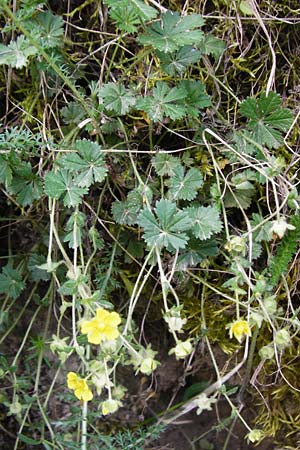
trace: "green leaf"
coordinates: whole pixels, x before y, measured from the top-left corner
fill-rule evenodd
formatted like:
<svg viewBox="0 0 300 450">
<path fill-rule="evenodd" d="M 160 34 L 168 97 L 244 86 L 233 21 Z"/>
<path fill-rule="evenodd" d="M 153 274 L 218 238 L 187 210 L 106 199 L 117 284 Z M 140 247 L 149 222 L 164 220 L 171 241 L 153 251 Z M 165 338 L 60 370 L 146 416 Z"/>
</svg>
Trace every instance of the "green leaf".
<svg viewBox="0 0 300 450">
<path fill-rule="evenodd" d="M 252 183 L 248 181 L 247 177 L 243 178 L 243 174 L 240 174 L 232 178 L 230 185 L 231 185 L 231 191 L 228 189 L 225 194 L 224 199 L 224 203 L 226 207 L 235 207 L 240 208 L 247 209 L 251 206 L 252 199 L 255 193 L 255 188 Z"/>
<path fill-rule="evenodd" d="M 45 262 L 45 257 L 41 254 L 32 254 L 29 259 L 28 262 L 27 266 L 31 276 L 32 281 L 38 281 L 43 280 L 45 281 L 50 279 L 50 278 L 47 272 L 38 268 L 37 266 L 41 265 Z"/>
<path fill-rule="evenodd" d="M 70 217 L 67 222 L 65 229 L 67 233 L 64 237 L 64 242 L 68 242 L 69 248 L 78 248 L 82 244 L 82 240 L 84 233 L 83 229 L 86 222 L 86 215 L 79 211 L 75 211 Z"/>
<path fill-rule="evenodd" d="M 193 206 L 186 209 L 192 222 L 191 230 L 193 234 L 197 239 L 204 240 L 208 239 L 215 233 L 219 233 L 222 229 L 222 221 L 221 223 L 219 212 L 215 206 L 201 206 L 197 207 Z"/>
<path fill-rule="evenodd" d="M 11 163 L 7 155 L 0 155 L 0 183 L 4 183 L 6 187 L 11 183 L 12 179 L 12 172 Z"/>
<path fill-rule="evenodd" d="M 121 7 L 114 7 L 110 9 L 109 15 L 116 23 L 117 28 L 127 33 L 133 33 L 137 31 L 137 27 L 139 26 L 141 21 L 139 17 L 136 13 L 135 9 L 132 5 L 128 4 Z"/>
<path fill-rule="evenodd" d="M 201 174 L 198 169 L 194 168 L 189 169 L 184 175 L 184 170 L 183 166 L 179 166 L 174 169 L 174 173 L 172 177 L 164 183 L 170 188 L 168 193 L 171 199 L 176 200 L 193 200 L 197 195 L 197 190 L 201 188 L 203 184 L 203 178 Z"/>
<path fill-rule="evenodd" d="M 64 22 L 62 17 L 54 15 L 49 11 L 44 12 L 40 12 L 36 15 L 34 19 L 25 21 L 24 26 L 40 44 L 45 48 L 51 48 L 58 47 L 62 46 L 63 42 L 64 34 Z"/>
<path fill-rule="evenodd" d="M 106 109 L 113 112 L 118 115 L 124 115 L 136 104 L 136 100 L 133 94 L 120 83 L 113 83 L 111 82 L 104 85 L 99 89 L 98 94 L 99 97 L 102 101 Z"/>
<path fill-rule="evenodd" d="M 11 41 L 7 46 L 0 43 L 0 65 L 3 64 L 9 65 L 10 67 L 18 69 L 24 67 L 28 64 L 28 58 L 33 55 L 37 54 L 37 49 L 29 43 L 27 39 L 22 35 L 15 40 L 17 41 Z"/>
<path fill-rule="evenodd" d="M 179 255 L 177 260 L 176 269 L 180 271 L 185 270 L 189 267 L 194 267 L 201 262 L 206 258 L 210 256 L 216 256 L 218 249 L 216 241 L 213 239 L 208 239 L 204 241 L 200 241 L 200 240 L 193 237 L 189 240 L 187 248 Z"/>
<path fill-rule="evenodd" d="M 155 122 L 162 121 L 164 117 L 168 117 L 174 120 L 179 119 L 185 116 L 186 111 L 184 106 L 179 104 L 178 101 L 184 99 L 186 95 L 185 89 L 180 89 L 176 87 L 170 88 L 167 83 L 163 82 L 158 82 L 153 90 L 153 95 L 138 100 L 136 105 L 137 109 L 141 110 L 147 113 L 150 119 Z"/>
<path fill-rule="evenodd" d="M 187 212 L 185 211 L 178 211 L 175 203 L 165 199 L 160 199 L 156 204 L 155 210 L 156 216 L 146 208 L 140 213 L 138 220 L 139 225 L 144 228 L 144 234 L 143 236 L 147 244 L 151 247 L 165 247 L 171 251 L 175 251 L 185 247 L 189 238 L 185 231 L 189 229 L 191 225 L 191 221 Z"/>
<path fill-rule="evenodd" d="M 126 201 L 115 201 L 112 205 L 112 212 L 114 220 L 118 223 L 124 225 L 134 225 L 137 221 L 138 215 L 144 205 L 146 197 L 150 204 L 153 195 L 151 189 L 143 185 L 129 192 Z"/>
<path fill-rule="evenodd" d="M 56 172 L 52 171 L 47 173 L 44 180 L 44 190 L 46 194 L 51 198 L 59 199 L 63 196 L 63 205 L 69 207 L 73 207 L 81 203 L 82 197 L 84 195 L 88 192 L 87 188 L 83 188 L 76 185 L 70 173 L 66 170 L 61 170 Z"/>
<path fill-rule="evenodd" d="M 197 47 L 201 52 L 202 53 L 207 55 L 211 55 L 216 59 L 217 59 L 221 56 L 224 51 L 225 47 L 225 42 L 218 38 L 217 38 L 211 34 L 206 34 L 203 38 L 203 39 L 197 46 Z"/>
<path fill-rule="evenodd" d="M 144 45 L 150 45 L 155 49 L 165 53 L 174 52 L 186 45 L 193 45 L 201 41 L 203 37 L 203 32 L 196 29 L 204 26 L 204 20 L 199 14 L 191 14 L 187 16 L 180 16 L 179 13 L 167 11 L 162 17 L 161 22 L 156 22 L 146 29 L 146 33 L 138 37 L 138 41 Z"/>
<path fill-rule="evenodd" d="M 199 81 L 189 80 L 183 80 L 179 83 L 178 87 L 186 91 L 186 95 L 182 102 L 185 106 L 186 114 L 193 117 L 198 117 L 200 110 L 207 107 L 211 105 L 211 101 L 205 90 L 204 84 Z"/>
<path fill-rule="evenodd" d="M 25 288 L 25 284 L 22 279 L 21 274 L 18 270 L 12 268 L 11 264 L 7 264 L 2 270 L 2 272 L 0 275 L 0 293 L 5 294 L 14 299 L 16 299 Z"/>
<path fill-rule="evenodd" d="M 59 161 L 60 165 L 72 172 L 76 172 L 76 184 L 80 187 L 87 188 L 95 182 L 102 182 L 105 178 L 107 171 L 103 154 L 100 146 L 96 143 L 86 139 L 75 141 L 75 148 L 78 152 L 73 152 L 62 157 Z"/>
<path fill-rule="evenodd" d="M 272 234 L 271 229 L 273 224 L 269 221 L 263 224 L 262 223 L 264 219 L 260 214 L 254 213 L 252 215 L 252 219 L 250 222 L 252 228 L 259 226 L 258 227 L 254 232 L 253 230 L 253 237 L 254 241 L 258 243 L 264 241 L 268 241 L 272 240 Z"/>
<path fill-rule="evenodd" d="M 188 66 L 197 62 L 200 60 L 202 52 L 196 49 L 192 46 L 183 46 L 183 47 L 172 53 L 157 52 L 157 54 L 162 63 L 162 68 L 167 74 L 174 77 L 177 73 L 180 74 L 184 73 L 184 72 Z"/>
<path fill-rule="evenodd" d="M 155 18 L 158 14 L 158 11 L 154 8 L 144 3 L 144 1 L 138 0 L 129 0 L 130 3 L 136 8 L 137 14 L 138 14 L 145 20 L 151 20 Z M 125 1 L 128 2 L 128 0 Z"/>
<path fill-rule="evenodd" d="M 153 159 L 152 163 L 155 169 L 157 174 L 161 176 L 167 175 L 171 176 L 175 174 L 174 170 L 179 166 L 180 166 L 180 162 L 179 158 L 177 158 L 167 153 L 161 153 L 156 155 Z"/>
<path fill-rule="evenodd" d="M 42 192 L 42 184 L 41 180 L 37 175 L 32 172 L 31 164 L 29 163 L 23 163 L 21 167 L 17 168 L 13 175 L 13 178 L 11 183 L 7 188 L 10 193 L 16 196 L 18 202 L 24 207 L 32 204 L 34 200 L 40 199 Z"/>
<path fill-rule="evenodd" d="M 82 121 L 86 114 L 86 113 L 82 106 L 78 103 L 73 101 L 73 102 L 68 103 L 68 105 L 61 108 L 61 114 L 65 123 L 68 124 L 78 124 Z"/>
<path fill-rule="evenodd" d="M 145 20 L 152 20 L 158 15 L 158 11 L 154 8 L 145 4 L 143 1 L 137 0 L 104 0 L 104 3 L 109 6 L 109 14 L 112 19 L 116 21 L 116 25 L 119 29 L 128 33 L 133 33 L 137 31 L 137 27 Z"/>
<path fill-rule="evenodd" d="M 293 115 L 291 111 L 285 108 L 281 108 L 281 100 L 279 95 L 274 92 L 269 92 L 268 97 L 264 91 L 257 100 L 252 97 L 248 98 L 241 104 L 240 111 L 243 115 L 249 119 L 248 127 L 251 131 L 251 136 L 255 142 L 261 145 L 265 145 L 269 148 L 278 148 L 283 142 L 282 132 L 286 132 L 292 124 L 293 120 Z"/>
</svg>

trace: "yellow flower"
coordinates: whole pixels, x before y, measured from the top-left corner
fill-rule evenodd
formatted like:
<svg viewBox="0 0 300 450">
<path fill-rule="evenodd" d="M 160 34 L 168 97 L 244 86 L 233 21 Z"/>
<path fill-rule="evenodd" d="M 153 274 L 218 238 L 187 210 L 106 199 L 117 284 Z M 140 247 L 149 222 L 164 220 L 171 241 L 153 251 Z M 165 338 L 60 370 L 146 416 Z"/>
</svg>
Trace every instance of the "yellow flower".
<svg viewBox="0 0 300 450">
<path fill-rule="evenodd" d="M 251 330 L 249 325 L 247 321 L 239 319 L 231 324 L 230 326 L 229 333 L 231 339 L 233 336 L 241 343 L 244 336 L 244 335 L 251 336 Z"/>
<path fill-rule="evenodd" d="M 69 372 L 67 376 L 67 382 L 68 388 L 74 390 L 74 393 L 76 397 L 80 400 L 86 401 L 90 401 L 93 397 L 93 395 L 87 384 L 86 380 L 83 379 L 73 372 Z"/>
<path fill-rule="evenodd" d="M 119 335 L 118 326 L 121 322 L 121 319 L 118 313 L 114 312 L 109 312 L 99 307 L 96 311 L 96 317 L 88 321 L 83 322 L 81 326 L 81 332 L 88 335 L 88 342 L 94 344 L 99 344 L 103 341 L 108 340 L 113 340 L 117 339 Z"/>
</svg>

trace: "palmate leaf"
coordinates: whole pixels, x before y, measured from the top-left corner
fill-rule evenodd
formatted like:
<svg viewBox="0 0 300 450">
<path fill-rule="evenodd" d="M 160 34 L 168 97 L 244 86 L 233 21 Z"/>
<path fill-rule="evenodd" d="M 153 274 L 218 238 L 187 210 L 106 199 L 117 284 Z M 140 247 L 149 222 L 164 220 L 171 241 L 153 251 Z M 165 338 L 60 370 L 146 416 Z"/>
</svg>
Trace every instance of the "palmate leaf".
<svg viewBox="0 0 300 450">
<path fill-rule="evenodd" d="M 69 207 L 73 207 L 81 203 L 82 196 L 88 192 L 88 189 L 80 187 L 76 184 L 70 173 L 66 170 L 62 169 L 62 170 L 56 172 L 52 171 L 47 173 L 44 180 L 44 191 L 50 198 L 59 199 L 63 196 L 63 202 L 64 206 Z"/>
<path fill-rule="evenodd" d="M 27 39 L 22 35 L 15 40 L 17 41 L 11 41 L 7 46 L 0 43 L 0 65 L 3 64 L 9 65 L 10 67 L 18 69 L 26 66 L 28 62 L 28 58 L 33 55 L 37 54 L 37 49 L 29 43 Z"/>
<path fill-rule="evenodd" d="M 165 53 L 174 52 L 186 45 L 193 45 L 201 41 L 203 37 L 203 32 L 197 29 L 204 25 L 204 20 L 199 14 L 191 14 L 187 16 L 180 16 L 179 13 L 167 11 L 162 17 L 161 22 L 157 22 L 146 29 L 146 33 L 140 36 L 137 41 L 144 45 L 150 45 L 155 49 Z"/>
<path fill-rule="evenodd" d="M 145 208 L 140 214 L 138 218 L 138 223 L 144 230 L 144 234 L 143 236 L 147 244 L 151 247 L 167 248 L 170 251 L 176 251 L 185 247 L 189 238 L 186 232 L 191 226 L 191 219 L 190 219 L 187 211 L 178 211 L 175 203 L 165 199 L 162 199 L 156 202 L 155 215 L 152 212 Z"/>
<path fill-rule="evenodd" d="M 40 177 L 32 172 L 31 164 L 29 162 L 23 163 L 14 171 L 12 181 L 7 187 L 8 192 L 16 196 L 17 201 L 24 207 L 32 204 L 34 200 L 38 200 L 42 194 L 42 183 Z"/>
<path fill-rule="evenodd" d="M 287 132 L 293 121 L 293 115 L 291 111 L 285 108 L 281 108 L 281 100 L 279 95 L 274 92 L 270 92 L 267 96 L 263 91 L 258 100 L 252 97 L 248 98 L 241 104 L 240 111 L 243 115 L 249 119 L 248 127 L 251 131 L 251 136 L 255 142 L 263 146 L 265 145 L 269 148 L 278 148 L 283 142 L 282 132 Z"/>
<path fill-rule="evenodd" d="M 112 111 L 118 115 L 123 115 L 127 113 L 135 104 L 136 100 L 133 94 L 120 83 L 111 83 L 104 84 L 98 91 L 98 96 L 102 101 L 104 106 L 108 111 Z"/>
<path fill-rule="evenodd" d="M 168 117 L 174 120 L 180 119 L 185 116 L 186 111 L 184 105 L 180 105 L 178 102 L 186 97 L 186 91 L 182 89 L 176 87 L 170 88 L 167 83 L 163 82 L 158 82 L 154 88 L 152 96 L 148 96 L 142 99 L 138 100 L 136 105 L 137 109 L 141 110 L 147 113 L 150 119 L 155 122 L 163 120 L 164 117 Z"/>
<path fill-rule="evenodd" d="M 136 13 L 135 8 L 129 4 L 125 4 L 121 7 L 117 6 L 110 9 L 109 15 L 115 22 L 117 28 L 127 33 L 133 33 L 137 31 L 137 27 L 139 26 L 141 21 L 139 17 Z"/>
<path fill-rule="evenodd" d="M 193 200 L 197 194 L 197 190 L 201 188 L 203 184 L 203 178 L 201 174 L 198 169 L 194 168 L 189 169 L 184 175 L 184 167 L 180 165 L 174 169 L 172 177 L 164 183 L 169 187 L 169 197 L 174 200 Z"/>
<path fill-rule="evenodd" d="M 202 41 L 197 45 L 197 47 L 201 52 L 202 53 L 206 55 L 212 55 L 215 59 L 219 58 L 222 54 L 225 48 L 225 42 L 218 38 L 217 38 L 211 34 L 208 34 L 204 36 Z"/>
<path fill-rule="evenodd" d="M 78 152 L 71 153 L 64 156 L 60 159 L 59 164 L 70 171 L 76 173 L 76 184 L 80 187 L 90 187 L 95 182 L 102 182 L 105 178 L 107 171 L 103 154 L 100 146 L 96 143 L 86 139 L 84 139 L 75 141 L 75 148 Z"/>
<path fill-rule="evenodd" d="M 193 206 L 186 209 L 192 222 L 191 231 L 196 238 L 201 240 L 205 240 L 209 239 L 212 235 L 221 231 L 222 229 L 222 221 L 221 223 L 219 212 L 215 206 L 201 206 L 197 207 Z"/>
<path fill-rule="evenodd" d="M 115 201 L 112 205 L 112 212 L 114 220 L 118 223 L 124 225 L 132 225 L 136 224 L 138 216 L 145 203 L 145 199 L 147 199 L 149 203 L 152 201 L 153 194 L 151 189 L 144 185 L 142 185 L 137 188 L 129 192 L 126 201 Z"/>
<path fill-rule="evenodd" d="M 121 30 L 130 33 L 136 32 L 139 25 L 145 20 L 150 20 L 154 18 L 158 15 L 158 11 L 154 8 L 144 3 L 144 1 L 138 0 L 104 0 L 104 2 L 109 8 L 109 14 L 112 19 L 116 22 L 116 26 Z"/>
<path fill-rule="evenodd" d="M 183 80 L 179 83 L 178 87 L 186 91 L 186 95 L 182 102 L 185 106 L 186 114 L 193 117 L 198 117 L 200 110 L 207 107 L 211 105 L 211 101 L 205 90 L 204 84 L 199 81 L 191 80 Z"/>
<path fill-rule="evenodd" d="M 252 199 L 256 191 L 254 185 L 249 181 L 255 173 L 252 171 L 249 172 L 245 171 L 237 175 L 232 178 L 230 183 L 231 187 L 231 191 L 228 189 L 225 194 L 224 199 L 224 203 L 226 207 L 236 207 L 246 209 L 251 205 Z"/>
<path fill-rule="evenodd" d="M 64 32 L 64 22 L 62 17 L 54 15 L 49 11 L 44 12 L 40 12 L 32 19 L 24 22 L 24 26 L 40 44 L 45 48 L 53 48 L 57 47 L 62 46 L 63 42 Z"/>
<path fill-rule="evenodd" d="M 9 263 L 2 269 L 2 273 L 0 275 L 0 293 L 5 294 L 14 299 L 16 299 L 25 288 L 25 284 L 22 279 L 20 272 L 12 267 Z"/>
<path fill-rule="evenodd" d="M 183 46 L 183 47 L 172 53 L 156 52 L 162 64 L 162 68 L 168 75 L 173 76 L 177 74 L 181 74 L 185 71 L 188 66 L 197 62 L 200 60 L 202 53 L 201 51 L 196 49 L 192 46 Z"/>
<path fill-rule="evenodd" d="M 171 176 L 174 175 L 174 171 L 179 165 L 180 167 L 180 159 L 173 156 L 167 153 L 160 153 L 154 157 L 152 163 L 154 167 L 157 174 L 161 176 L 167 175 Z"/>
<path fill-rule="evenodd" d="M 177 258 L 176 270 L 184 270 L 189 267 L 194 267 L 201 262 L 206 258 L 210 256 L 216 256 L 218 249 L 215 239 L 208 239 L 204 241 L 192 237 L 189 241 L 187 247 L 184 251 L 180 253 L 178 259 Z"/>
</svg>

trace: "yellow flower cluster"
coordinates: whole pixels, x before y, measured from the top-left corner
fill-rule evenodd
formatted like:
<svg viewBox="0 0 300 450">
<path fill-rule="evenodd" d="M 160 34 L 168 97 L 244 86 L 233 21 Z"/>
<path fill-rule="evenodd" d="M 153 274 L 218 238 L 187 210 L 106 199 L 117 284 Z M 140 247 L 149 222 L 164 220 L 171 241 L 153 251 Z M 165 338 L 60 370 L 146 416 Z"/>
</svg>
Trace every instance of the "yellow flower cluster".
<svg viewBox="0 0 300 450">
<path fill-rule="evenodd" d="M 118 313 L 114 312 L 109 312 L 102 308 L 98 308 L 96 311 L 96 317 L 88 321 L 83 322 L 81 326 L 81 331 L 83 334 L 87 334 L 88 342 L 94 344 L 99 344 L 103 341 L 108 340 L 113 340 L 117 339 L 119 335 L 118 326 L 121 322 L 121 319 Z"/>
<path fill-rule="evenodd" d="M 93 396 L 93 395 L 90 389 L 87 384 L 86 380 L 81 378 L 77 374 L 73 372 L 69 372 L 67 376 L 67 382 L 68 388 L 74 390 L 75 395 L 79 400 L 88 401 L 92 400 Z"/>
</svg>

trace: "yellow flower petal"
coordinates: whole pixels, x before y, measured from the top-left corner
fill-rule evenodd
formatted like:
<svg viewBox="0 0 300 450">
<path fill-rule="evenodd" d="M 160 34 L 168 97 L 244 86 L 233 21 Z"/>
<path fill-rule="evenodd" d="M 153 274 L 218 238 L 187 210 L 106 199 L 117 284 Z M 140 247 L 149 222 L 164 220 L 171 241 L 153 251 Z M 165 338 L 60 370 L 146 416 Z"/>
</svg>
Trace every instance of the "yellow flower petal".
<svg viewBox="0 0 300 450">
<path fill-rule="evenodd" d="M 113 340 L 117 339 L 120 333 L 119 332 L 117 329 L 110 326 L 107 326 L 103 332 L 104 335 L 107 340 Z"/>
<path fill-rule="evenodd" d="M 121 318 L 119 314 L 115 312 L 111 312 L 113 313 L 110 313 L 109 322 L 111 326 L 117 327 L 121 322 Z"/>
<path fill-rule="evenodd" d="M 229 332 L 230 338 L 234 337 L 241 343 L 242 340 L 245 335 L 250 336 L 251 336 L 251 329 L 247 321 L 243 320 L 240 319 L 232 323 L 230 327 Z"/>
<path fill-rule="evenodd" d="M 78 382 L 79 378 L 76 373 L 72 372 L 69 372 L 67 375 L 67 385 L 69 389 L 76 389 Z"/>
<path fill-rule="evenodd" d="M 88 401 L 92 400 L 93 396 L 93 395 L 90 389 L 89 388 L 85 390 L 82 393 L 82 400 L 87 401 Z"/>
<path fill-rule="evenodd" d="M 106 319 L 110 314 L 109 312 L 101 308 L 98 308 L 96 311 L 96 319 L 97 321 L 101 321 L 101 322 L 106 320 Z"/>
<path fill-rule="evenodd" d="M 98 333 L 100 332 L 96 329 L 89 333 L 88 334 L 88 342 L 92 344 L 99 345 L 103 339 L 102 333 Z"/>
<path fill-rule="evenodd" d="M 80 379 L 74 392 L 75 396 L 80 400 L 88 401 L 92 399 L 93 397 L 93 395 L 86 382 L 84 379 Z"/>
</svg>

